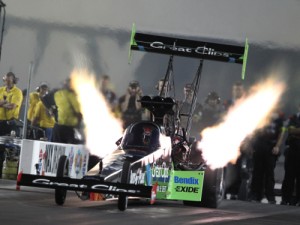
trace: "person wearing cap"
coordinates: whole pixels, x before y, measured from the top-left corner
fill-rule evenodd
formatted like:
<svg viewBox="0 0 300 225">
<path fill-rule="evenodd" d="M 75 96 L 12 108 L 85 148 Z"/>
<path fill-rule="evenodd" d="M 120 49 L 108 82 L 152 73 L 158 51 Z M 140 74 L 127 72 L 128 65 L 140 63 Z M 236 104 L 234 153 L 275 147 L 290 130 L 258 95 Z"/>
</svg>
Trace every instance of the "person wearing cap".
<svg viewBox="0 0 300 225">
<path fill-rule="evenodd" d="M 48 85 L 44 82 L 43 82 L 32 92 L 29 95 L 29 101 L 27 113 L 27 118 L 28 124 L 32 124 L 33 126 L 33 121 L 35 113 L 36 107 L 38 103 L 45 94 L 47 93 L 48 89 Z M 38 131 L 34 129 L 30 128 L 28 133 L 27 136 L 27 138 L 32 139 L 39 139 L 38 136 Z"/>
<path fill-rule="evenodd" d="M 141 96 L 142 96 L 142 92 L 138 81 L 133 81 L 129 83 L 129 84 L 127 91 L 124 95 L 120 97 L 119 102 L 119 108 L 121 112 L 121 117 L 123 121 L 123 127 L 125 128 L 131 124 L 131 123 L 136 122 L 142 120 L 142 112 L 141 103 L 137 101 L 140 100 Z"/>
<path fill-rule="evenodd" d="M 41 128 L 42 129 L 37 132 L 37 136 L 36 139 L 45 138 L 47 138 L 47 140 L 51 141 L 52 137 L 52 130 L 54 126 L 55 122 L 55 119 L 53 114 L 52 111 L 48 110 L 43 103 L 41 99 L 48 93 L 49 89 L 47 84 L 45 83 L 44 83 L 39 86 L 38 90 L 39 94 L 39 100 L 36 105 L 34 111 L 34 113 L 32 119 L 32 124 L 33 126 L 37 126 Z"/>
<path fill-rule="evenodd" d="M 0 88 L 0 136 L 6 135 L 10 135 L 11 131 L 18 131 L 13 122 L 15 120 L 19 118 L 19 113 L 23 98 L 22 92 L 16 85 L 18 78 L 16 78 L 15 74 L 9 71 L 3 78 L 5 85 Z M 0 143 L 0 178 L 2 178 L 2 171 L 3 163 L 5 159 L 5 146 Z"/>
<path fill-rule="evenodd" d="M 33 114 L 34 116 L 34 111 L 35 107 L 39 100 L 39 95 L 38 90 L 39 86 L 37 89 L 29 94 L 29 101 L 27 115 L 27 120 L 30 124 L 32 122 Z"/>
</svg>

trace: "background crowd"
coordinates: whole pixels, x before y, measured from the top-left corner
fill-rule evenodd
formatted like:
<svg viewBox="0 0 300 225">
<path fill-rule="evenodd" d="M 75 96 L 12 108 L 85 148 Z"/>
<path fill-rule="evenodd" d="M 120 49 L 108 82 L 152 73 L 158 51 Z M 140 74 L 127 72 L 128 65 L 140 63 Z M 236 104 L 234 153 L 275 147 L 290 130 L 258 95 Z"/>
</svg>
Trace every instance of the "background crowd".
<svg viewBox="0 0 300 225">
<path fill-rule="evenodd" d="M 240 156 L 235 164 L 229 163 L 226 167 L 227 184 L 226 195 L 230 200 L 240 199 L 241 185 L 246 179 L 249 184 L 249 190 L 246 190 L 247 194 L 242 200 L 247 200 L 259 202 L 265 197 L 270 204 L 275 204 L 275 176 L 274 172 L 279 155 L 283 153 L 285 158 L 284 167 L 285 172 L 282 184 L 282 199 L 281 204 L 300 206 L 300 149 L 300 104 L 293 115 L 286 116 L 278 108 L 274 111 L 268 124 L 246 139 L 240 148 Z M 9 72 L 3 78 L 4 85 L 0 89 L 0 136 L 12 135 L 21 136 L 22 123 L 19 121 L 24 119 L 24 114 L 27 113 L 27 121 L 28 126 L 26 138 L 37 140 L 45 140 L 55 142 L 76 144 L 85 142 L 76 138 L 76 129 L 82 125 L 82 116 L 80 110 L 80 106 L 75 93 L 70 84 L 70 79 L 65 80 L 62 87 L 50 90 L 49 85 L 45 82 L 41 83 L 33 92 L 29 93 L 27 112 L 25 112 L 26 96 L 26 90 L 21 91 L 17 86 L 18 79 L 13 72 Z M 100 81 L 100 90 L 115 115 L 122 119 L 124 129 L 131 123 L 145 119 L 149 113 L 142 108 L 139 100 L 143 94 L 142 89 L 138 81 L 133 81 L 129 83 L 123 95 L 117 96 L 108 75 L 103 75 Z M 203 103 L 197 103 L 193 114 L 190 135 L 200 139 L 202 130 L 218 123 L 231 106 L 245 94 L 245 88 L 242 82 L 237 82 L 232 85 L 232 99 L 223 100 L 215 91 L 209 92 Z M 184 95 L 184 101 L 178 101 L 184 116 L 184 110 L 189 108 L 193 94 L 192 84 L 186 84 L 183 91 Z M 0 177 L 2 177 L 2 168 L 5 157 L 5 146 L 0 143 Z M 161 81 L 158 81 L 157 90 L 162 94 Z M 186 119 L 182 115 L 181 122 Z"/>
</svg>

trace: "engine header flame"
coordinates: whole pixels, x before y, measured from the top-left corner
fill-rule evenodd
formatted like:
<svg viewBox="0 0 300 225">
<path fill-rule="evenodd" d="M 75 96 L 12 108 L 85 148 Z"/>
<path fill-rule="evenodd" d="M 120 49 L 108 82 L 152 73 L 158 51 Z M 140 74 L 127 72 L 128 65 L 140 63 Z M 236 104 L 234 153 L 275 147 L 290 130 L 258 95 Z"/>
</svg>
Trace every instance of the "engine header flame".
<svg viewBox="0 0 300 225">
<path fill-rule="evenodd" d="M 230 108 L 223 121 L 218 126 L 207 128 L 201 133 L 202 139 L 198 146 L 198 148 L 202 150 L 203 157 L 212 169 L 223 167 L 228 163 L 233 162 L 234 164 L 240 153 L 240 146 L 247 136 L 253 133 L 257 129 L 262 127 L 268 123 L 270 115 L 277 105 L 281 95 L 284 91 L 285 87 L 285 83 L 271 78 L 253 87 L 250 91 L 248 95 L 236 102 L 232 108 Z"/>
<path fill-rule="evenodd" d="M 81 111 L 83 116 L 83 120 L 85 125 L 86 147 L 89 149 L 90 153 L 98 156 L 102 158 L 109 153 L 116 149 L 116 145 L 115 142 L 122 136 L 123 130 L 122 126 L 122 122 L 115 117 L 112 112 L 101 92 L 94 75 L 83 69 L 76 69 L 71 74 L 71 84 L 77 95 L 81 107 Z"/>
</svg>

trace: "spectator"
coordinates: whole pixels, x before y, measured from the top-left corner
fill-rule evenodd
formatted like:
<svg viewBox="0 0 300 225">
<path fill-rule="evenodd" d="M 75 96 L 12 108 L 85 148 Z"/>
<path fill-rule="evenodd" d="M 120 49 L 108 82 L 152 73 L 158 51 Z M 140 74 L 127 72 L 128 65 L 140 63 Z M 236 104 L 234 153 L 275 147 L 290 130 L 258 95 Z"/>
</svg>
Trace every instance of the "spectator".
<svg viewBox="0 0 300 225">
<path fill-rule="evenodd" d="M 222 104 L 221 103 L 221 99 L 217 93 L 213 91 L 214 92 L 210 92 L 206 98 L 202 108 L 201 111 L 201 118 L 199 122 L 199 132 L 208 127 L 211 127 L 215 125 L 219 122 L 220 122 L 221 117 L 224 112 L 224 108 Z"/>
<path fill-rule="evenodd" d="M 230 193 L 230 200 L 234 200 L 238 199 L 238 195 L 241 187 L 242 179 L 250 177 L 249 176 L 249 174 L 244 174 L 249 172 L 247 168 L 242 168 L 242 166 L 246 165 L 246 167 L 250 166 L 252 161 L 249 152 L 250 150 L 247 144 L 248 142 L 249 141 L 244 141 L 240 148 L 240 153 L 241 153 L 237 160 L 235 164 L 229 162 L 226 168 L 226 184 L 227 182 L 226 195 Z M 232 98 L 224 103 L 225 109 L 226 110 L 227 110 L 235 104 L 240 99 L 244 96 L 245 92 L 244 85 L 240 82 L 239 81 L 233 84 L 231 94 L 232 92 Z M 240 199 L 243 200 L 248 200 L 246 199 Z M 247 195 L 249 194 L 244 194 Z"/>
<path fill-rule="evenodd" d="M 244 85 L 240 82 L 239 81 L 235 83 L 234 84 L 232 87 L 232 97 L 231 99 L 224 102 L 225 111 L 226 110 L 227 110 L 233 105 L 237 102 L 236 101 L 243 97 L 245 93 Z"/>
<path fill-rule="evenodd" d="M 137 81 L 133 81 L 129 83 L 129 85 L 126 94 L 120 97 L 119 102 L 119 107 L 122 115 L 123 125 L 124 128 L 127 128 L 131 123 L 139 121 L 142 119 L 142 111 L 140 102 L 137 101 L 142 97 L 142 92 L 141 90 L 138 82 Z"/>
<path fill-rule="evenodd" d="M 117 102 L 117 98 L 115 93 L 112 89 L 111 80 L 110 82 L 110 77 L 107 75 L 103 75 L 100 81 L 100 88 L 101 92 L 113 110 L 115 107 Z"/>
<path fill-rule="evenodd" d="M 29 94 L 29 100 L 27 116 L 28 123 L 32 123 L 32 119 L 33 119 L 34 112 L 36 105 L 39 101 L 40 99 L 39 95 L 38 88 L 37 89 Z"/>
<path fill-rule="evenodd" d="M 184 101 L 180 103 L 179 102 L 180 123 L 180 127 L 184 128 L 185 129 L 189 129 L 188 124 L 188 119 L 190 114 L 191 106 L 194 94 L 193 85 L 191 84 L 186 84 L 184 87 Z M 200 136 L 199 124 L 201 117 L 202 106 L 198 103 L 197 102 L 193 113 L 193 114 L 191 118 L 191 122 L 190 127 L 191 127 L 190 131 L 190 135 L 195 136 L 193 137 L 199 138 Z"/>
<path fill-rule="evenodd" d="M 18 79 L 13 72 L 8 72 L 3 78 L 4 84 L 6 85 L 0 88 L 0 136 L 6 135 L 10 135 L 12 130 L 18 131 L 12 121 L 19 118 L 19 113 L 23 98 L 22 92 L 16 85 Z M 0 178 L 2 178 L 2 173 L 3 163 L 5 159 L 5 146 L 2 144 L 0 144 Z"/>
<path fill-rule="evenodd" d="M 165 79 L 161 79 L 157 82 L 159 83 L 155 86 L 158 91 L 158 96 L 167 97 L 169 97 L 169 92 L 171 89 L 171 85 L 170 87 L 169 81 L 165 81 Z"/>
<path fill-rule="evenodd" d="M 276 204 L 275 198 L 274 189 L 275 182 L 274 171 L 279 152 L 274 152 L 273 149 L 276 143 L 280 133 L 280 130 L 283 124 L 283 118 L 282 113 L 274 112 L 272 116 L 271 120 L 269 124 L 263 128 L 257 131 L 252 141 L 253 153 L 253 168 L 251 188 L 251 200 L 253 201 L 260 202 L 265 195 L 267 199 L 270 204 Z"/>
<path fill-rule="evenodd" d="M 52 132 L 55 122 L 54 116 L 52 112 L 46 108 L 41 100 L 39 100 L 39 101 L 36 105 L 33 116 L 32 123 L 33 126 L 37 126 L 41 128 L 42 129 L 37 132 L 37 139 L 45 138 L 46 136 L 47 140 L 51 141 L 52 137 Z M 38 87 L 38 92 L 41 99 L 47 94 L 49 89 L 47 83 L 46 85 L 45 83 Z"/>
<path fill-rule="evenodd" d="M 75 93 L 71 87 L 70 80 L 68 77 L 65 81 L 62 89 L 58 90 L 54 93 L 54 99 L 57 110 L 57 120 L 55 124 L 53 129 L 52 140 L 54 142 L 74 144 L 77 144 L 78 142 L 75 137 L 75 132 L 74 128 L 78 128 L 81 122 L 82 116 L 80 110 L 80 106 Z"/>
<path fill-rule="evenodd" d="M 286 148 L 284 153 L 285 157 L 284 167 L 285 171 L 281 192 L 282 190 L 282 198 L 281 205 L 295 205 L 300 206 L 300 163 L 299 165 L 300 159 L 300 103 L 298 106 L 298 112 L 290 117 L 285 123 L 282 130 L 281 134 L 278 140 L 276 145 L 273 150 L 274 154 L 279 152 L 280 148 L 284 145 L 286 139 Z M 293 194 L 295 189 L 296 195 L 294 200 Z"/>
</svg>

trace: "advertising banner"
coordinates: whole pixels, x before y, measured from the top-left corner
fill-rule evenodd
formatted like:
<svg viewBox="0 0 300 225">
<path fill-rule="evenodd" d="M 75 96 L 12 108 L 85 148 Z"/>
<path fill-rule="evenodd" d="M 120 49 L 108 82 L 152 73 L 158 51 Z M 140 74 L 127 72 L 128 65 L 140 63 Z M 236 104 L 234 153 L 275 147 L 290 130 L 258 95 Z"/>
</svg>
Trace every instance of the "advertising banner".
<svg viewBox="0 0 300 225">
<path fill-rule="evenodd" d="M 21 148 L 20 158 L 19 171 L 23 171 L 23 173 L 40 175 L 52 176 L 56 176 L 57 166 L 61 155 L 66 155 L 69 161 L 69 176 L 73 178 L 82 178 L 86 174 L 89 156 L 89 152 L 85 149 L 84 145 L 77 145 L 48 142 L 43 141 L 23 140 Z"/>
</svg>

